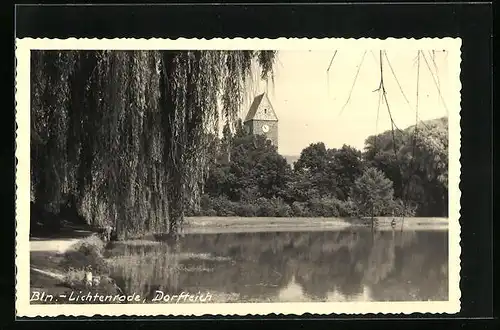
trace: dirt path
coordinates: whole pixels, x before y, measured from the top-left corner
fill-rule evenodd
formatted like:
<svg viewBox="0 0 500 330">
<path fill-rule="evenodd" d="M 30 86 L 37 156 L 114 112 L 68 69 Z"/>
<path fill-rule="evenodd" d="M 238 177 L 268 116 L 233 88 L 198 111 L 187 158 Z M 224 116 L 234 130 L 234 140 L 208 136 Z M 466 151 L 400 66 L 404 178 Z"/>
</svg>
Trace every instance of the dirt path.
<svg viewBox="0 0 500 330">
<path fill-rule="evenodd" d="M 94 234 L 90 231 L 82 230 L 76 230 L 73 235 L 68 235 L 69 237 L 60 238 L 56 237 L 45 238 L 35 237 L 30 237 L 30 252 L 46 252 L 63 253 L 67 251 L 70 247 L 78 242 L 82 239 L 86 238 Z"/>
<path fill-rule="evenodd" d="M 62 281 L 64 280 L 64 274 L 55 272 L 49 271 L 44 270 L 33 267 L 31 267 L 31 270 L 35 272 L 49 277 L 57 280 Z"/>
<path fill-rule="evenodd" d="M 76 239 L 54 240 L 40 240 L 30 241 L 30 252 L 48 252 L 63 253 L 67 251 L 71 246 L 77 243 L 81 239 L 75 238 Z"/>
</svg>

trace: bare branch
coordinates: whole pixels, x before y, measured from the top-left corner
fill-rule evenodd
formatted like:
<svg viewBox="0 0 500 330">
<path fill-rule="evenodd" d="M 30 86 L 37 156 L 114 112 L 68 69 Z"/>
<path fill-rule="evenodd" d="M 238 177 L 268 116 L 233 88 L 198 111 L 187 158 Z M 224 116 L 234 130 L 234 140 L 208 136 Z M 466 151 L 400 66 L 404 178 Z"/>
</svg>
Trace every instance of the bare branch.
<svg viewBox="0 0 500 330">
<path fill-rule="evenodd" d="M 349 102 L 352 95 L 353 90 L 357 80 L 359 73 L 365 57 L 366 53 L 366 50 L 363 54 L 359 64 L 358 67 L 353 83 L 350 90 L 348 98 L 346 102 L 341 109 L 341 110 L 338 115 L 340 118 L 340 116 L 343 112 L 345 108 Z"/>
<path fill-rule="evenodd" d="M 387 52 L 384 52 L 384 54 L 392 74 L 394 78 L 395 79 L 400 91 L 406 102 L 406 103 L 411 110 L 414 110 L 411 105 L 405 93 L 404 92 L 402 87 L 396 75 L 394 70 L 388 57 Z M 418 63 L 419 66 L 420 64 L 419 55 L 418 57 L 417 55 L 416 60 Z M 428 128 L 425 122 L 421 121 L 422 124 Z"/>
<path fill-rule="evenodd" d="M 332 57 L 328 67 L 326 71 L 327 75 L 327 89 L 328 95 L 330 90 L 329 75 L 329 71 L 332 65 L 334 59 L 337 53 L 337 51 L 336 49 Z"/>
<path fill-rule="evenodd" d="M 425 54 L 422 53 L 422 56 L 429 71 L 433 79 L 433 81 L 438 91 L 439 95 L 447 114 L 449 113 L 448 108 L 444 100 L 440 87 L 437 82 L 433 72 L 425 55 Z"/>
<path fill-rule="evenodd" d="M 327 70 L 326 72 L 328 73 L 332 65 L 333 61 L 336 56 L 337 52 L 337 51 L 336 49 L 332 57 Z"/>
</svg>

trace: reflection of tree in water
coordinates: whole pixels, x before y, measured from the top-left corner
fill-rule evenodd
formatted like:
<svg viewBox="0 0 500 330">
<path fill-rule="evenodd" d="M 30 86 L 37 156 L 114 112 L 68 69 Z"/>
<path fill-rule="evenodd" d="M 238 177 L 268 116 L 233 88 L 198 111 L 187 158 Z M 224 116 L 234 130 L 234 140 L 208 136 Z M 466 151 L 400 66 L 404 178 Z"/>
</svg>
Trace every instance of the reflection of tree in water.
<svg viewBox="0 0 500 330">
<path fill-rule="evenodd" d="M 152 290 L 161 284 L 164 290 L 205 291 L 238 293 L 242 299 L 260 300 L 277 299 L 279 292 L 288 286 L 292 279 L 299 285 L 307 298 L 313 300 L 326 300 L 331 292 L 337 292 L 349 300 L 361 296 L 368 286 L 374 300 L 408 300 L 447 299 L 447 263 L 448 257 L 446 232 L 372 232 L 368 230 L 320 232 L 214 234 L 186 235 L 179 244 L 180 255 L 170 252 L 168 245 L 142 250 L 139 264 L 119 265 L 117 271 L 126 281 L 127 291 L 133 288 Z M 130 250 L 130 254 L 139 254 Z"/>
<path fill-rule="evenodd" d="M 390 232 L 377 232 L 373 233 L 373 244 L 369 252 L 363 278 L 363 282 L 367 284 L 374 285 L 378 284 L 382 280 L 386 278 L 395 267 L 394 261 L 395 259 L 395 231 Z"/>
<path fill-rule="evenodd" d="M 157 246 L 130 246 L 122 245 L 112 252 L 111 260 L 113 276 L 125 293 L 129 294 L 136 293 L 150 299 L 154 296 L 155 290 L 176 291 L 177 289 L 179 268 L 178 255 L 172 252 L 168 246 L 162 244 L 161 248 Z"/>
<path fill-rule="evenodd" d="M 448 300 L 448 234 L 440 232 L 431 232 L 427 233 L 417 233 L 418 243 L 404 246 L 396 246 L 393 273 L 371 286 L 373 299 L 378 300 Z"/>
</svg>

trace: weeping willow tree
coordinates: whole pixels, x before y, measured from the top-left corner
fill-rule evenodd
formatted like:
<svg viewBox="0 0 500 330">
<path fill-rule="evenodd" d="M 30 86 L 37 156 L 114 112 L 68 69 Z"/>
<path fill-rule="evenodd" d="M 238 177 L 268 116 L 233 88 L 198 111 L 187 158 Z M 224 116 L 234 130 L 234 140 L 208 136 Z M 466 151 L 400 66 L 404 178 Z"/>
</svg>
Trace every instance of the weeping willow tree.
<svg viewBox="0 0 500 330">
<path fill-rule="evenodd" d="M 235 121 L 255 63 L 259 64 L 262 80 L 271 77 L 275 51 L 32 51 L 31 58 L 31 198 L 33 204 L 55 213 L 68 206 L 92 225 L 114 224 L 119 236 L 147 231 L 177 233 L 182 224 L 185 207 L 198 204 L 209 161 L 207 155 L 208 136 L 218 130 L 220 120 Z"/>
</svg>

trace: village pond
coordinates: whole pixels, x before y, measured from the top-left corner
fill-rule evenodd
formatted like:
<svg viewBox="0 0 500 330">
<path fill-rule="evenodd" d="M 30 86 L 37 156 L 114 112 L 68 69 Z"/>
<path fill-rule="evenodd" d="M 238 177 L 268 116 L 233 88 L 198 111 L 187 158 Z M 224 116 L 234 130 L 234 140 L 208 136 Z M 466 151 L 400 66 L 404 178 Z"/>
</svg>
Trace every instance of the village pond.
<svg viewBox="0 0 500 330">
<path fill-rule="evenodd" d="M 162 240 L 116 243 L 108 249 L 107 254 L 112 276 L 125 294 L 137 294 L 151 301 L 166 302 L 165 297 L 183 294 L 205 296 L 212 302 L 249 302 L 366 301 L 448 301 L 448 230 L 393 230 L 373 231 L 369 228 L 351 228 L 327 231 L 261 232 L 231 233 L 202 233 L 185 235 L 176 243 Z"/>
</svg>

